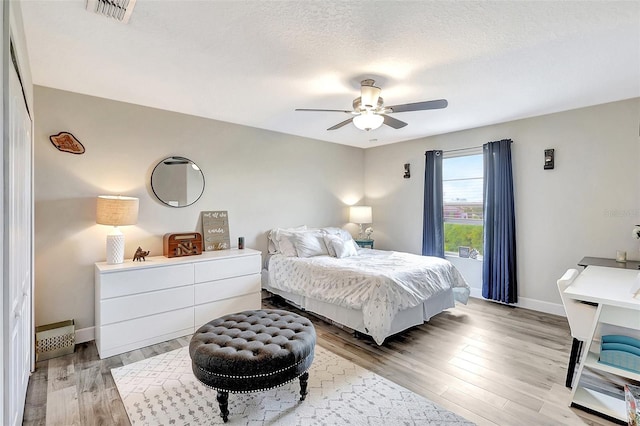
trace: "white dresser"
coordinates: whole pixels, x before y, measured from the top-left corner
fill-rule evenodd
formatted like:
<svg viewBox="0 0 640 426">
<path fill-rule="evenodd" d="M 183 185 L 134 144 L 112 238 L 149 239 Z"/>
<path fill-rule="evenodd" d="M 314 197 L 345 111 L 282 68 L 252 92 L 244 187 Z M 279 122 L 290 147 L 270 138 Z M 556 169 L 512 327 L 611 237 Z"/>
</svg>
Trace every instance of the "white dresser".
<svg viewBox="0 0 640 426">
<path fill-rule="evenodd" d="M 202 255 L 172 258 L 161 256 L 148 257 L 142 262 L 126 261 L 122 264 L 110 265 L 103 262 L 95 263 L 95 341 L 101 359 L 192 333 L 203 324 L 222 315 L 250 309 L 261 309 L 261 252 L 250 249 L 231 249 L 203 253 Z"/>
</svg>

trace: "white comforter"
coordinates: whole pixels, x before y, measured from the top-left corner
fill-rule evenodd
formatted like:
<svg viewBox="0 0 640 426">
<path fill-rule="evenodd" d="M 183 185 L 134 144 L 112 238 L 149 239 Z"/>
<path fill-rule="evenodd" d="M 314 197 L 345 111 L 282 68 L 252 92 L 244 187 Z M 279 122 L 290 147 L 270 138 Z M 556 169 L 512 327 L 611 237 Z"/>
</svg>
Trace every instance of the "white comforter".
<svg viewBox="0 0 640 426">
<path fill-rule="evenodd" d="M 369 333 L 379 345 L 383 343 L 391 328 L 391 324 L 398 311 L 416 306 L 431 296 L 450 288 L 454 289 L 454 298 L 466 304 L 469 294 L 469 286 L 456 268 L 447 260 L 435 257 L 421 256 L 407 253 L 376 250 L 360 250 L 359 255 L 340 259 L 328 256 L 320 256 L 308 258 L 288 257 L 279 254 L 271 256 L 268 267 L 270 286 L 281 290 L 349 308 L 363 311 L 364 324 Z"/>
</svg>

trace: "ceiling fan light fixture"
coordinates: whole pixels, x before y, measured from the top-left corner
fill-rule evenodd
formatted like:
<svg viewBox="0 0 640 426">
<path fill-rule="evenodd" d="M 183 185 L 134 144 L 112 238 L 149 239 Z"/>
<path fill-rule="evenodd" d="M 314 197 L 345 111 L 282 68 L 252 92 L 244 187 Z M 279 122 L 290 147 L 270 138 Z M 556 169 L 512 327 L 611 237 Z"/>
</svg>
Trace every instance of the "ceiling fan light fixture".
<svg viewBox="0 0 640 426">
<path fill-rule="evenodd" d="M 353 118 L 353 123 L 358 129 L 367 131 L 374 130 L 378 128 L 382 125 L 384 121 L 384 117 L 375 113 L 371 111 L 365 111 L 358 115 Z"/>
<path fill-rule="evenodd" d="M 367 109 L 376 108 L 378 104 L 378 100 L 380 96 L 381 90 L 380 88 L 373 86 L 364 86 L 364 84 L 361 88 L 361 104 L 363 108 Z"/>
<path fill-rule="evenodd" d="M 400 112 L 419 111 L 447 108 L 448 102 L 443 99 L 402 104 L 386 107 L 384 105 L 384 100 L 380 95 L 382 90 L 378 87 L 374 86 L 375 82 L 373 79 L 366 79 L 361 81 L 361 95 L 352 101 L 353 110 L 305 109 L 296 109 L 296 111 L 308 111 L 335 112 L 351 114 L 354 116 L 328 128 L 327 131 L 331 131 L 342 128 L 350 123 L 354 124 L 356 128 L 366 131 L 378 129 L 382 124 L 397 130 L 403 128 L 409 124 L 388 115 Z"/>
</svg>

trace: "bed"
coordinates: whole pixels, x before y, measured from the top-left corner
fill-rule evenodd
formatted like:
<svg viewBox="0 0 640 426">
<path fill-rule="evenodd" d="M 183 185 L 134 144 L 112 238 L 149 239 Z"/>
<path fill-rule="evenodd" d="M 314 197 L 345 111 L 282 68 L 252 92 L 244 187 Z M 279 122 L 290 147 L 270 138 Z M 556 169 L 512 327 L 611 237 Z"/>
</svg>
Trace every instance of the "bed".
<svg viewBox="0 0 640 426">
<path fill-rule="evenodd" d="M 310 229 L 300 227 L 286 229 L 276 228 L 269 233 L 269 252 L 262 275 L 262 285 L 265 290 L 278 295 L 299 308 L 318 314 L 330 320 L 372 337 L 377 344 L 382 344 L 387 337 L 413 326 L 421 324 L 442 311 L 455 306 L 455 301 L 466 303 L 470 292 L 469 286 L 456 268 L 448 260 L 399 252 L 358 248 L 349 233 L 339 228 Z"/>
</svg>

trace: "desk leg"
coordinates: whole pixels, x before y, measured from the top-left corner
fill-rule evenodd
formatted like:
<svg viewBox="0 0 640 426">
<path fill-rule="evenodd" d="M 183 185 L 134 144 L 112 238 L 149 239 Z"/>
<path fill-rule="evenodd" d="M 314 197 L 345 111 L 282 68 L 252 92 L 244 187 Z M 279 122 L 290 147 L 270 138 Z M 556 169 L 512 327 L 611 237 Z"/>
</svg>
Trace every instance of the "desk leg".
<svg viewBox="0 0 640 426">
<path fill-rule="evenodd" d="M 569 362 L 567 369 L 566 383 L 565 384 L 567 388 L 571 388 L 574 375 L 575 371 L 575 368 L 577 360 L 581 352 L 582 342 L 574 337 L 573 340 L 571 352 Z"/>
<path fill-rule="evenodd" d="M 595 317 L 590 329 L 589 336 L 588 340 L 584 342 L 579 350 L 581 352 L 579 357 L 580 361 L 579 367 L 576 375 L 575 376 L 575 381 L 572 385 L 571 401 L 570 406 L 572 402 L 573 403 L 577 389 L 579 388 L 579 384 L 583 369 L 586 363 L 591 345 L 595 337 L 598 327 L 603 307 L 603 305 L 599 304 L 596 310 Z M 573 347 L 572 352 L 573 354 Z"/>
</svg>

